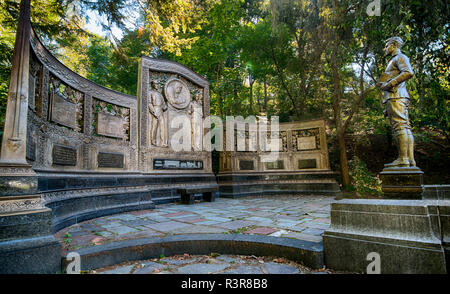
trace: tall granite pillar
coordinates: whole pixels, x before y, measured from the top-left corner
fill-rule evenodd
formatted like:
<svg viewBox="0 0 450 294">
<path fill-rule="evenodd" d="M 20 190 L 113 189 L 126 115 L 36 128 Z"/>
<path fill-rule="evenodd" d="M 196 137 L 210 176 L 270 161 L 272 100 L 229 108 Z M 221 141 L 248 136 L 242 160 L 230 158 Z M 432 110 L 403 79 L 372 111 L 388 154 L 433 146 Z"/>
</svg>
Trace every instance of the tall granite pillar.
<svg viewBox="0 0 450 294">
<path fill-rule="evenodd" d="M 27 120 L 29 89 L 30 27 L 30 0 L 22 0 L 20 8 L 20 13 L 12 64 L 10 86 L 8 96 L 6 116 L 0 155 L 0 273 L 55 273 L 60 270 L 61 248 L 58 242 L 51 233 L 51 210 L 43 206 L 41 199 L 37 192 L 37 176 L 26 160 L 26 148 Z"/>
</svg>

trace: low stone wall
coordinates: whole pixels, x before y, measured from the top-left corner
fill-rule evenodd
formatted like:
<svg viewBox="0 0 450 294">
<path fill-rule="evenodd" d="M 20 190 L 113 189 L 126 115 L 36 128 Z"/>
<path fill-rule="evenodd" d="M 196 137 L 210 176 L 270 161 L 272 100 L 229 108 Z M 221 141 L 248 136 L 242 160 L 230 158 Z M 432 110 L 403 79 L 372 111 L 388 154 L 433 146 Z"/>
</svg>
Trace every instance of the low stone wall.
<svg viewBox="0 0 450 294">
<path fill-rule="evenodd" d="M 109 244 L 85 248 L 77 251 L 80 255 L 81 259 L 81 270 L 90 270 L 113 265 L 128 261 L 142 260 L 160 257 L 161 255 L 170 256 L 188 252 L 193 255 L 210 254 L 213 252 L 224 254 L 230 254 L 283 257 L 293 261 L 300 262 L 309 267 L 316 269 L 323 268 L 323 253 L 321 245 L 313 242 L 285 238 L 253 235 L 227 234 L 189 234 L 185 235 L 178 235 L 159 238 L 148 238 L 120 241 Z M 67 265 L 64 257 L 62 261 L 63 268 Z"/>
<path fill-rule="evenodd" d="M 337 196 L 341 194 L 340 188 L 335 179 L 335 173 L 330 171 L 316 171 L 305 172 L 249 173 L 222 173 L 218 175 L 217 179 L 219 186 L 219 191 L 220 197 L 236 198 L 246 196 L 281 195 L 330 195 Z"/>
<path fill-rule="evenodd" d="M 424 185 L 423 188 L 423 199 L 427 199 L 446 200 L 450 200 L 450 185 Z"/>
<path fill-rule="evenodd" d="M 378 254 L 380 258 L 379 270 L 381 274 L 417 273 L 422 274 L 427 273 L 440 274 L 447 273 L 446 262 L 450 232 L 450 201 L 400 200 L 343 200 L 332 204 L 331 213 L 331 227 L 323 234 L 325 265 L 331 269 L 365 273 L 370 262 L 369 254 Z"/>
<path fill-rule="evenodd" d="M 56 232 L 65 227 L 79 222 L 98 217 L 128 211 L 154 208 L 155 203 L 171 202 L 177 200 L 180 196 L 177 192 L 177 188 L 190 187 L 217 183 L 213 174 L 175 175 L 152 175 L 137 173 L 102 174 L 98 173 L 40 173 L 38 177 L 38 192 L 45 206 L 52 209 L 52 231 Z"/>
</svg>

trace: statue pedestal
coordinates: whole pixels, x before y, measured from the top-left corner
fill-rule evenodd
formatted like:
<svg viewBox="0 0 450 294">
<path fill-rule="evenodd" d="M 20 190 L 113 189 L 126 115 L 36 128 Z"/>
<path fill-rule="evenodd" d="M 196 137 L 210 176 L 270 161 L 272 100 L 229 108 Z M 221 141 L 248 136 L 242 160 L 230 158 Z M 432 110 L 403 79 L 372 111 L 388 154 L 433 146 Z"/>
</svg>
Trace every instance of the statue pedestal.
<svg viewBox="0 0 450 294">
<path fill-rule="evenodd" d="M 37 194 L 38 184 L 37 176 L 31 167 L 31 165 L 26 164 L 8 163 L 0 162 L 0 196 L 9 196 Z"/>
<path fill-rule="evenodd" d="M 0 163 L 0 274 L 45 274 L 61 272 L 61 246 L 52 233 L 52 211 L 43 205 L 41 197 L 37 192 L 38 186 L 37 176 L 28 164 Z"/>
<path fill-rule="evenodd" d="M 382 182 L 382 190 L 384 194 L 385 198 L 392 199 L 422 199 L 423 187 L 423 172 L 417 167 L 386 167 L 380 174 L 380 178 Z"/>
</svg>

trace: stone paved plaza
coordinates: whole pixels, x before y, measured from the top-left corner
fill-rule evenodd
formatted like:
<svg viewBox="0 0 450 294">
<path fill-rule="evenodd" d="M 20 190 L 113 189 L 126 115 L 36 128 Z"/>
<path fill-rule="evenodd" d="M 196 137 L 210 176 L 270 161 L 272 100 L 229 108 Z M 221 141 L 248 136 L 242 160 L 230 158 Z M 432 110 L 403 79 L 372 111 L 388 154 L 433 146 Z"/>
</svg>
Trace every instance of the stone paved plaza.
<svg viewBox="0 0 450 294">
<path fill-rule="evenodd" d="M 215 202 L 197 202 L 193 205 L 186 205 L 175 203 L 157 205 L 155 209 L 136 211 L 103 217 L 76 224 L 59 231 L 56 236 L 60 241 L 64 249 L 64 253 L 87 247 L 111 243 L 116 241 L 150 237 L 161 237 L 179 234 L 221 234 L 254 234 L 270 236 L 291 238 L 320 243 L 322 239 L 321 235 L 329 227 L 330 219 L 330 203 L 335 201 L 333 197 L 323 196 L 265 196 L 264 198 L 258 197 L 249 197 L 237 199 L 217 198 Z M 265 272 L 261 268 L 253 270 Z M 128 265 L 127 269 L 133 269 Z M 239 271 L 244 269 L 234 269 Z"/>
</svg>

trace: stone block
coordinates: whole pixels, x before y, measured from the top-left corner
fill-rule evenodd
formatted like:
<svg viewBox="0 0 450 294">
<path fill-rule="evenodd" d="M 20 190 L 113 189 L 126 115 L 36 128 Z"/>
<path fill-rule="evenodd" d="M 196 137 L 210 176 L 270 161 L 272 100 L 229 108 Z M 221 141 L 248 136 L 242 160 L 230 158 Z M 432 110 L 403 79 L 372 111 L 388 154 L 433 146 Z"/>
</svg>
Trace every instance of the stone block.
<svg viewBox="0 0 450 294">
<path fill-rule="evenodd" d="M 44 274 L 57 273 L 61 271 L 61 246 L 51 233 L 51 210 L 47 208 L 39 210 L 21 211 L 0 214 L 0 274 Z"/>
<path fill-rule="evenodd" d="M 0 176 L 0 197 L 3 196 L 28 195 L 37 193 L 38 185 L 38 181 L 36 176 L 27 176 L 20 175 L 16 176 Z"/>
<path fill-rule="evenodd" d="M 385 198 L 394 199 L 422 199 L 423 187 L 423 173 L 420 169 L 416 168 L 385 168 L 380 174 L 380 178 L 382 182 L 382 189 Z"/>
<path fill-rule="evenodd" d="M 442 240 L 449 228 L 443 226 L 448 220 L 448 208 L 450 203 L 441 202 L 438 209 L 433 202 L 418 200 L 344 200 L 332 204 L 331 215 L 331 227 L 323 234 L 324 256 L 326 266 L 331 269 L 355 272 L 366 272 L 368 264 L 372 261 L 367 259 L 369 253 L 374 252 L 380 254 L 381 268 L 381 274 L 402 274 L 406 273 L 425 274 L 441 274 L 446 273 L 445 253 Z M 438 210 L 444 212 L 438 214 Z"/>
</svg>

